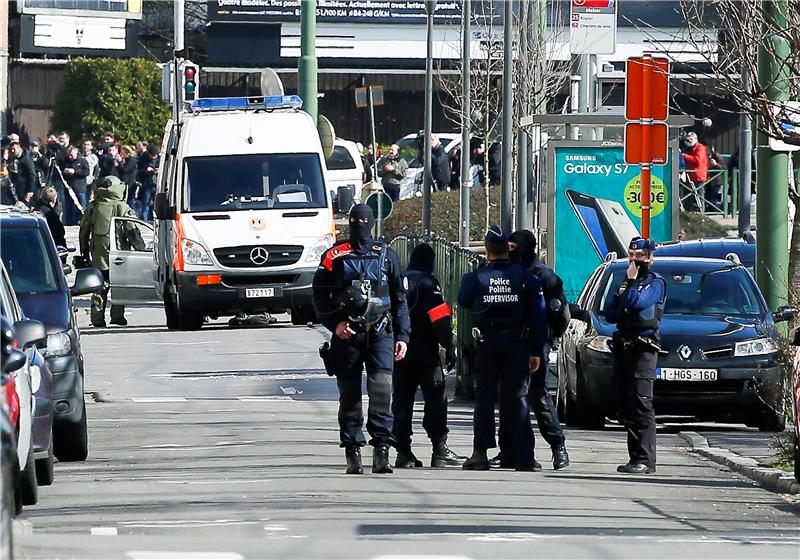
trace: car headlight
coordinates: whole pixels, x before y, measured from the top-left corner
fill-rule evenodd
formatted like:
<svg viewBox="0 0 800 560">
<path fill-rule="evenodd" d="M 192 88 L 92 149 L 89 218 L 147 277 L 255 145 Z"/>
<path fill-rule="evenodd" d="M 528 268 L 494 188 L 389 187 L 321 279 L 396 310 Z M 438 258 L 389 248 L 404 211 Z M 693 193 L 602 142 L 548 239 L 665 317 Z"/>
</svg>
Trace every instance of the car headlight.
<svg viewBox="0 0 800 560">
<path fill-rule="evenodd" d="M 47 347 L 41 353 L 46 357 L 54 357 L 68 355 L 71 351 L 71 339 L 67 331 L 60 332 L 49 334 L 47 338 Z"/>
<path fill-rule="evenodd" d="M 314 262 L 318 263 L 325 252 L 328 249 L 335 243 L 335 236 L 332 234 L 327 234 L 322 237 L 312 246 L 307 255 L 305 261 L 308 262 Z"/>
<path fill-rule="evenodd" d="M 588 348 L 598 352 L 607 353 L 613 353 L 610 345 L 611 337 L 599 335 L 591 339 L 588 344 Z"/>
<path fill-rule="evenodd" d="M 182 239 L 181 245 L 185 264 L 194 265 L 203 265 L 210 266 L 214 264 L 207 250 L 201 243 L 187 239 Z"/>
<path fill-rule="evenodd" d="M 734 356 L 738 357 L 743 356 L 752 356 L 772 354 L 778 351 L 777 343 L 768 338 L 763 338 L 741 342 L 736 342 L 735 347 Z"/>
</svg>

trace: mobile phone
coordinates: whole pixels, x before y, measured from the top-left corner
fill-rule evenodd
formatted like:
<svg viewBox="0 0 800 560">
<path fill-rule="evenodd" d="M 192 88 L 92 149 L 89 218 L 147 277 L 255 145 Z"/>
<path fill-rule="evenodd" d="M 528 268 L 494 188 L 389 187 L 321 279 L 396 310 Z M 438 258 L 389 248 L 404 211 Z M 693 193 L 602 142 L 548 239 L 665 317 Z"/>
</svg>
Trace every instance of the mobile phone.
<svg viewBox="0 0 800 560">
<path fill-rule="evenodd" d="M 626 254 L 628 244 L 631 238 L 635 237 L 638 233 L 622 207 L 614 201 L 602 199 L 569 189 L 564 192 L 595 251 L 602 261 L 612 250 L 620 257 Z"/>
</svg>

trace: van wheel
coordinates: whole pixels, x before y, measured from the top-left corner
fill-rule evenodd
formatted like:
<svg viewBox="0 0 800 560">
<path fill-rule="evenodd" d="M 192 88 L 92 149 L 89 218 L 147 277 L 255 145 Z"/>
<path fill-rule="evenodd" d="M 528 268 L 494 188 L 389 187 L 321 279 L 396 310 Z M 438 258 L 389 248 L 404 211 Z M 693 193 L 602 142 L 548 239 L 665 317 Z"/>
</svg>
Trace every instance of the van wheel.
<svg viewBox="0 0 800 560">
<path fill-rule="evenodd" d="M 165 293 L 163 299 L 167 330 L 175 330 L 179 328 L 179 319 L 176 305 L 172 297 L 167 293 Z"/>
<path fill-rule="evenodd" d="M 32 441 L 29 449 L 27 461 L 25 469 L 22 473 L 22 503 L 25 505 L 35 505 L 38 501 L 38 483 L 36 475 L 36 469 L 33 451 L 33 443 Z"/>
</svg>

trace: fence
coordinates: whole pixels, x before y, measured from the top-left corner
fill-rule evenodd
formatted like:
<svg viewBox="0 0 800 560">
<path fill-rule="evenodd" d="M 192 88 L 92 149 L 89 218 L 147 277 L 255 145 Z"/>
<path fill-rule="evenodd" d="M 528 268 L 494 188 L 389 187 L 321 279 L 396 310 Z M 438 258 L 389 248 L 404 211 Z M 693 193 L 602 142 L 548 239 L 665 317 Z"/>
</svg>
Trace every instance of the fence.
<svg viewBox="0 0 800 560">
<path fill-rule="evenodd" d="M 708 172 L 708 180 L 698 185 L 684 178 L 684 172 L 681 173 L 682 178 L 680 182 L 680 205 L 682 210 L 707 214 L 714 214 L 732 217 L 738 215 L 739 209 L 740 170 L 736 168 L 730 169 L 716 169 L 710 168 Z M 710 200 L 706 197 L 707 187 L 716 184 L 721 192 L 721 197 Z M 686 170 L 687 175 L 694 170 Z"/>
<path fill-rule="evenodd" d="M 414 248 L 423 242 L 430 244 L 436 254 L 436 262 L 434 272 L 442 287 L 444 298 L 452 310 L 455 330 L 456 346 L 458 350 L 456 396 L 470 398 L 474 396 L 474 380 L 472 366 L 474 362 L 472 331 L 473 322 L 471 312 L 458 308 L 457 299 L 460 285 L 463 276 L 479 267 L 486 260 L 483 256 L 436 236 L 421 236 L 413 234 L 400 234 L 389 243 L 399 255 L 403 269 L 407 267 L 410 255 Z"/>
</svg>

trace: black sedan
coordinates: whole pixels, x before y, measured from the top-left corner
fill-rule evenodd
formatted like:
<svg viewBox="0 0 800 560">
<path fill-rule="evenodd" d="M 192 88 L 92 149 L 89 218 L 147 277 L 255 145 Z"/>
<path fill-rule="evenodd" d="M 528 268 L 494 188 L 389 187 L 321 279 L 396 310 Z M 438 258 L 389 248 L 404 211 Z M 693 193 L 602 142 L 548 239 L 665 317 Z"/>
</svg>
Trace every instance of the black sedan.
<svg viewBox="0 0 800 560">
<path fill-rule="evenodd" d="M 655 386 L 655 409 L 657 414 L 691 416 L 701 420 L 740 421 L 764 431 L 782 431 L 785 425 L 783 398 L 783 354 L 775 323 L 788 320 L 796 311 L 788 306 L 771 313 L 757 285 L 745 266 L 728 260 L 687 258 L 659 258 L 657 254 L 652 269 L 665 278 L 667 286 L 667 302 L 660 329 L 662 350 L 658 357 Z M 560 415 L 568 424 L 590 429 L 603 429 L 606 416 L 615 417 L 616 402 L 610 343 L 615 327 L 604 320 L 603 313 L 606 297 L 619 288 L 629 262 L 609 259 L 597 268 L 582 289 L 576 308 L 583 310 L 575 314 L 563 338 L 558 359 L 558 403 Z"/>
</svg>

